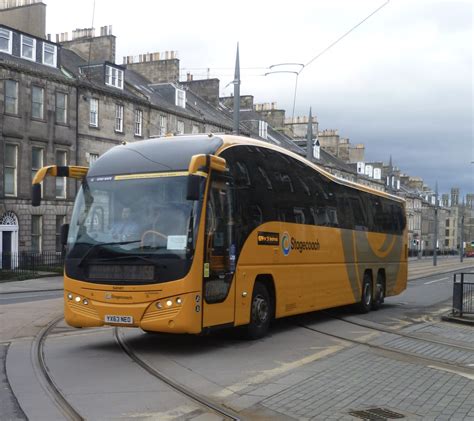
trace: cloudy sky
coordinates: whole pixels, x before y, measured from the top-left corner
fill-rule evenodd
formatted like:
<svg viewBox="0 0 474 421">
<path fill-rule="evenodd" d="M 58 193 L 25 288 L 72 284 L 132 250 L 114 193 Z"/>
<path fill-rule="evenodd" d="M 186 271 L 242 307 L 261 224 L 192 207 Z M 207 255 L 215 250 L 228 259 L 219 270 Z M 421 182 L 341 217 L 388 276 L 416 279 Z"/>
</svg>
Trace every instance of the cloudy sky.
<svg viewBox="0 0 474 421">
<path fill-rule="evenodd" d="M 351 143 L 364 143 L 366 147 L 366 160 L 388 161 L 392 155 L 394 164 L 410 175 L 422 177 L 432 188 L 437 180 L 442 193 L 454 186 L 460 187 L 462 193 L 474 192 L 473 83 L 472 53 L 473 49 L 473 6 L 471 0 L 391 0 L 373 16 L 303 70 L 299 76 L 295 115 L 307 115 L 310 105 L 318 119 L 321 129 L 338 129 L 341 136 L 350 138 Z M 231 94 L 232 86 L 224 87 L 232 80 L 236 42 L 240 43 L 242 94 L 253 94 L 256 102 L 276 102 L 278 107 L 287 110 L 287 117 L 292 115 L 295 76 L 291 72 L 264 76 L 272 64 L 292 62 L 305 64 L 373 11 L 384 4 L 386 0 L 283 1 L 277 0 L 218 2 L 208 0 L 171 2 L 144 0 L 127 1 L 95 0 L 95 13 L 93 18 L 94 0 L 44 0 L 47 5 L 47 32 L 54 34 L 92 26 L 112 25 L 117 39 L 117 62 L 122 63 L 122 56 L 169 50 L 178 50 L 183 79 L 188 71 L 194 74 L 194 78 L 217 77 L 221 80 L 221 94 Z M 281 70 L 294 70 L 298 67 L 280 67 Z"/>
</svg>

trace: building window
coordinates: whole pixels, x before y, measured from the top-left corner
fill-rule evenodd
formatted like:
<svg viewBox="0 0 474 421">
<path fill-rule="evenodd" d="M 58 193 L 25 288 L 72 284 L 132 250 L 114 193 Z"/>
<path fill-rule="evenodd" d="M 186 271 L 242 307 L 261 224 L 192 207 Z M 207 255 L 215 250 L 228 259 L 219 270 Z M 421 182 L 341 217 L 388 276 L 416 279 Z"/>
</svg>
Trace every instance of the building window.
<svg viewBox="0 0 474 421">
<path fill-rule="evenodd" d="M 450 221 L 449 219 L 446 219 L 446 227 L 449 227 L 450 223 L 449 225 Z"/>
<path fill-rule="evenodd" d="M 42 250 L 42 216 L 38 215 L 32 215 L 31 224 L 32 222 L 31 229 L 31 235 L 32 251 L 40 253 Z"/>
<path fill-rule="evenodd" d="M 44 64 L 55 67 L 57 66 L 57 47 L 53 45 L 45 43 L 43 43 L 43 64 Z"/>
<path fill-rule="evenodd" d="M 5 52 L 11 54 L 12 52 L 12 32 L 3 28 L 0 28 L 0 51 Z"/>
<path fill-rule="evenodd" d="M 90 165 L 94 164 L 99 157 L 99 154 L 95 153 L 88 153 L 88 161 L 89 165 Z"/>
<path fill-rule="evenodd" d="M 110 66 L 106 65 L 106 78 L 105 83 L 110 86 L 117 87 L 115 88 L 123 89 L 123 74 L 124 74 L 123 70 Z"/>
<path fill-rule="evenodd" d="M 23 35 L 21 35 L 21 57 L 29 60 L 36 61 L 36 40 L 33 38 Z"/>
<path fill-rule="evenodd" d="M 55 193 L 56 198 L 60 198 L 64 199 L 66 198 L 67 190 L 67 184 L 66 177 L 57 177 L 55 178 L 56 182 L 56 195 Z M 67 164 L 67 152 L 65 151 L 56 151 L 56 165 L 61 166 L 66 166 Z"/>
<path fill-rule="evenodd" d="M 90 126 L 94 127 L 98 127 L 98 121 L 99 103 L 98 99 L 92 98 L 90 98 L 90 103 L 89 101 L 90 109 L 90 123 L 89 121 Z"/>
<path fill-rule="evenodd" d="M 12 196 L 17 196 L 17 175 L 18 153 L 18 146 L 10 144 L 5 144 L 5 160 L 4 179 L 4 183 L 5 195 Z"/>
<path fill-rule="evenodd" d="M 134 129 L 135 127 L 134 134 L 137 136 L 142 136 L 142 128 L 143 118 L 143 114 L 142 110 L 135 110 L 135 116 Z"/>
<path fill-rule="evenodd" d="M 199 133 L 199 126 L 197 125 L 193 125 L 192 128 L 192 133 L 195 134 Z"/>
<path fill-rule="evenodd" d="M 65 222 L 65 215 L 56 215 L 56 252 L 62 252 L 63 250 L 63 246 L 61 242 L 61 228 L 62 226 Z"/>
<path fill-rule="evenodd" d="M 36 174 L 39 169 L 43 167 L 44 157 L 44 152 L 42 148 L 34 147 L 32 149 L 32 160 L 31 164 L 32 176 L 32 181 Z"/>
<path fill-rule="evenodd" d="M 61 92 L 57 92 L 56 95 L 56 123 L 62 124 L 66 124 L 67 122 L 67 113 L 68 99 L 68 95 L 65 93 Z"/>
<path fill-rule="evenodd" d="M 32 118 L 41 119 L 45 118 L 44 117 L 44 89 L 40 87 L 36 86 L 32 86 Z"/>
<path fill-rule="evenodd" d="M 182 121 L 177 121 L 177 133 L 180 134 L 184 134 L 184 122 Z"/>
<path fill-rule="evenodd" d="M 124 109 L 123 105 L 116 104 L 115 117 L 115 131 L 118 132 L 123 132 L 123 115 Z"/>
<path fill-rule="evenodd" d="M 186 93 L 184 90 L 180 89 L 176 89 L 175 103 L 177 107 L 178 106 L 184 108 L 186 107 Z"/>
<path fill-rule="evenodd" d="M 160 117 L 160 134 L 161 136 L 165 136 L 167 132 L 167 117 L 162 115 Z"/>
<path fill-rule="evenodd" d="M 9 114 L 18 114 L 18 82 L 13 80 L 5 80 L 5 112 Z"/>
<path fill-rule="evenodd" d="M 259 123 L 259 137 L 264 138 L 262 139 L 267 139 L 268 136 L 267 131 L 268 127 L 268 123 L 260 120 Z"/>
</svg>

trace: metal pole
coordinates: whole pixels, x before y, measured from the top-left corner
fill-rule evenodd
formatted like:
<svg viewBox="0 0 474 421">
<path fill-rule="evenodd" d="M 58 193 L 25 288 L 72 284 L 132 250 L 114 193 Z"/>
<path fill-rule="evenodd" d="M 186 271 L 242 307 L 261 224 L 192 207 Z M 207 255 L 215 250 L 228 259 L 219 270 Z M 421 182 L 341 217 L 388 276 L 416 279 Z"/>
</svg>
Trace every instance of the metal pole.
<svg viewBox="0 0 474 421">
<path fill-rule="evenodd" d="M 313 146 L 312 142 L 313 140 L 312 119 L 312 110 L 310 106 L 308 121 L 307 130 L 307 137 L 306 154 L 306 158 L 311 161 L 313 157 Z"/>
<path fill-rule="evenodd" d="M 436 181 L 435 192 L 435 202 L 434 223 L 434 235 L 433 254 L 433 266 L 437 266 L 437 254 L 438 232 L 438 184 Z"/>
<path fill-rule="evenodd" d="M 464 254 L 464 198 L 463 200 L 461 210 L 462 214 L 461 215 L 461 224 L 460 243 L 460 260 L 461 264 L 463 262 Z"/>
<path fill-rule="evenodd" d="M 240 127 L 240 73 L 239 50 L 239 44 L 237 44 L 237 48 L 235 65 L 234 84 L 234 92 L 233 127 L 233 132 L 236 136 L 240 134 L 239 125 Z"/>
</svg>

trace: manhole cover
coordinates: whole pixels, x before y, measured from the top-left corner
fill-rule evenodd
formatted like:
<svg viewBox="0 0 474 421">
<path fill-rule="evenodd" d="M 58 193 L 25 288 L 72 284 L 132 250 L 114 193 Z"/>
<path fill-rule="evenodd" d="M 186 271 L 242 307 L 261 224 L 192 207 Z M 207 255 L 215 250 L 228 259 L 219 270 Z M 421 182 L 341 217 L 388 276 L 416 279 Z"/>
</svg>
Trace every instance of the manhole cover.
<svg viewBox="0 0 474 421">
<path fill-rule="evenodd" d="M 376 421 L 384 421 L 392 419 L 398 419 L 405 418 L 405 416 L 396 412 L 387 409 L 381 408 L 370 408 L 363 410 L 357 410 L 349 411 L 349 414 L 357 418 L 365 420 Z"/>
</svg>

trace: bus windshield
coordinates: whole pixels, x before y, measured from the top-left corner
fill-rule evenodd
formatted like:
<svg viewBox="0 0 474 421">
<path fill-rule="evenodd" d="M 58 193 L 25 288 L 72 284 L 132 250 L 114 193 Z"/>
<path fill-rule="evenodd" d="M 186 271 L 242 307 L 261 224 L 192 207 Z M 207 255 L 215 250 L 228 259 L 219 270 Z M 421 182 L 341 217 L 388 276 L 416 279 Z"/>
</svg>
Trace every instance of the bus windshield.
<svg viewBox="0 0 474 421">
<path fill-rule="evenodd" d="M 156 175 L 131 176 L 90 177 L 84 181 L 77 196 L 69 230 L 66 261 L 66 273 L 78 279 L 101 282 L 137 283 L 160 282 L 176 279 L 185 275 L 189 269 L 193 254 L 201 203 L 186 200 L 187 176 L 165 176 Z"/>
</svg>

